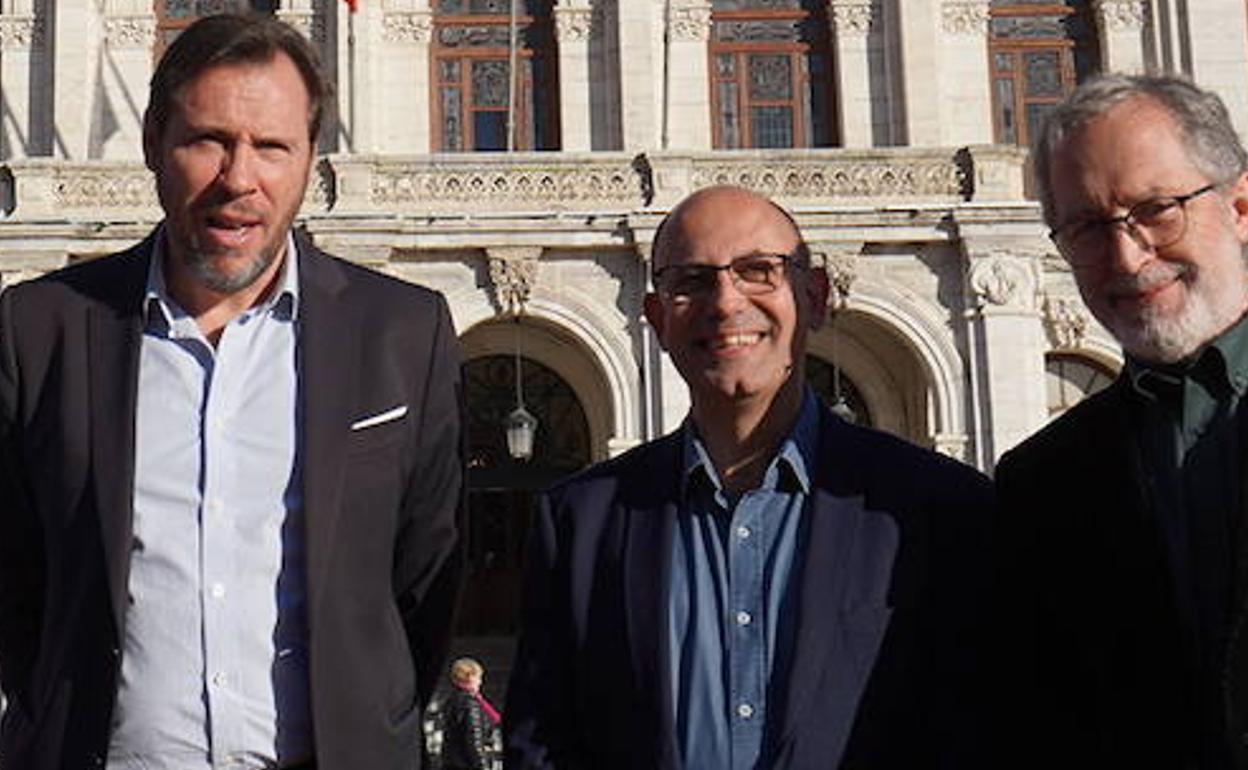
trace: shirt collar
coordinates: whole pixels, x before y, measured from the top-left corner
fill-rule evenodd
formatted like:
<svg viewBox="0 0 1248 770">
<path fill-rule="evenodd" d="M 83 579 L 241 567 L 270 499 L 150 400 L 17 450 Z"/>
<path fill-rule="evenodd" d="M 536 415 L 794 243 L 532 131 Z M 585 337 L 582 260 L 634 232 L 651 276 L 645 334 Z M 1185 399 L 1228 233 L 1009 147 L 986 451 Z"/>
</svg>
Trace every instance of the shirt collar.
<svg viewBox="0 0 1248 770">
<path fill-rule="evenodd" d="M 187 317 L 187 313 L 169 294 L 163 266 L 166 249 L 165 225 L 162 224 L 154 242 L 145 289 L 145 323 L 149 329 L 170 330 L 178 319 Z M 264 302 L 246 311 L 250 313 L 271 312 L 277 319 L 291 321 L 296 320 L 299 306 L 298 254 L 297 245 L 292 233 L 288 231 L 285 257 L 280 267 L 275 290 Z"/>
<path fill-rule="evenodd" d="M 1126 363 L 1127 371 L 1132 387 L 1137 393 L 1151 401 L 1161 400 L 1166 392 L 1180 393 L 1185 379 L 1192 378 L 1200 381 L 1214 393 L 1234 394 L 1241 398 L 1248 387 L 1248 316 L 1245 316 L 1217 337 L 1192 360 L 1170 365 L 1150 364 L 1128 356 Z"/>
<path fill-rule="evenodd" d="M 811 487 L 809 469 L 813 467 L 819 431 L 819 401 L 808 386 L 804 389 L 802 404 L 797 421 L 771 461 L 764 475 L 763 488 L 774 490 L 786 488 L 809 494 Z M 682 426 L 682 464 L 681 487 L 682 498 L 687 498 L 694 484 L 700 480 L 716 491 L 722 490 L 722 483 L 693 421 L 687 416 Z"/>
</svg>

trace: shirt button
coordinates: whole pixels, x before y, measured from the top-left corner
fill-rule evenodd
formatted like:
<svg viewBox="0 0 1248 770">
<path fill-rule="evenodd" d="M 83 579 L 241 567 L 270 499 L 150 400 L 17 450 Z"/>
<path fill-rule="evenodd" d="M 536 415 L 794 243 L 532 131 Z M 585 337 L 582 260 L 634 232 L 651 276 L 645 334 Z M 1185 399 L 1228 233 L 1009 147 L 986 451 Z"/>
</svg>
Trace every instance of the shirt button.
<svg viewBox="0 0 1248 770">
<path fill-rule="evenodd" d="M 742 525 L 737 528 L 736 532 L 738 539 L 745 540 L 752 536 L 752 532 L 749 527 Z"/>
<path fill-rule="evenodd" d="M 737 708 L 737 713 L 740 718 L 744 719 L 748 719 L 752 717 L 754 713 L 753 707 L 747 703 L 742 703 Z"/>
<path fill-rule="evenodd" d="M 226 590 L 224 585 L 220 583 L 214 583 L 211 587 L 211 596 L 216 599 L 220 599 L 224 597 Z"/>
<path fill-rule="evenodd" d="M 743 626 L 749 625 L 752 621 L 752 617 L 750 613 L 746 611 L 739 611 L 736 615 L 736 621 L 738 625 Z"/>
<path fill-rule="evenodd" d="M 212 678 L 212 685 L 219 687 L 223 687 L 226 682 L 226 678 L 225 674 L 221 673 L 215 673 Z"/>
</svg>

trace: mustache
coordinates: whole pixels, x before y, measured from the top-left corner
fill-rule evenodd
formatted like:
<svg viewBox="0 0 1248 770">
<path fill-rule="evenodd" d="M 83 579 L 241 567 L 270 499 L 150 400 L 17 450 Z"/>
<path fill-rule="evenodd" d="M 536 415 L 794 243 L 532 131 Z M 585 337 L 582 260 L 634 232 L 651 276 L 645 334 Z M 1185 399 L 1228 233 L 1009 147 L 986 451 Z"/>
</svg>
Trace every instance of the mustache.
<svg viewBox="0 0 1248 770">
<path fill-rule="evenodd" d="M 1176 280 L 1187 280 L 1195 271 L 1195 266 L 1189 263 L 1177 263 L 1154 260 L 1133 274 L 1115 276 L 1105 287 L 1108 293 L 1115 295 L 1126 295 L 1147 293 Z"/>
</svg>

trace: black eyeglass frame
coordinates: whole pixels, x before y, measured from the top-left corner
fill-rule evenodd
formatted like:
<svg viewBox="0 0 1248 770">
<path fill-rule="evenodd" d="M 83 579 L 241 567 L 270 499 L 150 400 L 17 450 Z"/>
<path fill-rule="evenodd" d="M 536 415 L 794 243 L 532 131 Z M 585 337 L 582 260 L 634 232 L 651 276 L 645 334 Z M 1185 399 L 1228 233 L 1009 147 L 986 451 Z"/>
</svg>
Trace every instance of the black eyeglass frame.
<svg viewBox="0 0 1248 770">
<path fill-rule="evenodd" d="M 1221 183 L 1209 183 L 1191 192 L 1179 195 L 1157 196 L 1143 200 L 1131 206 L 1125 214 L 1115 217 L 1073 220 L 1050 230 L 1048 235 L 1065 258 L 1073 264 L 1095 263 L 1098 259 L 1084 260 L 1077 260 L 1071 257 L 1077 251 L 1069 246 L 1063 246 L 1062 235 L 1073 227 L 1094 227 L 1106 233 L 1110 228 L 1119 224 L 1125 225 L 1129 233 L 1138 241 L 1143 237 L 1143 243 L 1152 249 L 1165 248 L 1181 240 L 1186 233 L 1188 224 L 1186 209 L 1186 202 L 1219 188 Z M 1160 206 L 1159 213 L 1178 207 L 1183 218 L 1183 224 L 1175 238 L 1163 242 L 1154 242 L 1148 238 L 1148 228 L 1139 225 L 1139 214 L 1146 209 Z"/>
<path fill-rule="evenodd" d="M 705 281 L 698 292 L 684 294 L 672 291 L 662 285 L 662 276 L 670 270 L 675 269 L 685 270 L 697 275 L 708 276 L 729 270 L 735 286 L 747 294 L 765 294 L 779 288 L 780 284 L 767 281 L 750 281 L 742 275 L 743 266 L 761 260 L 779 260 L 779 264 L 771 266 L 773 271 L 778 267 L 784 276 L 789 269 L 805 269 L 810 266 L 803 264 L 799 257 L 802 250 L 800 245 L 791 253 L 756 253 L 741 255 L 722 265 L 696 264 L 685 263 L 679 264 L 670 264 L 651 272 L 651 280 L 657 293 L 670 298 L 686 296 L 690 297 L 709 291 L 714 284 L 712 280 Z"/>
</svg>

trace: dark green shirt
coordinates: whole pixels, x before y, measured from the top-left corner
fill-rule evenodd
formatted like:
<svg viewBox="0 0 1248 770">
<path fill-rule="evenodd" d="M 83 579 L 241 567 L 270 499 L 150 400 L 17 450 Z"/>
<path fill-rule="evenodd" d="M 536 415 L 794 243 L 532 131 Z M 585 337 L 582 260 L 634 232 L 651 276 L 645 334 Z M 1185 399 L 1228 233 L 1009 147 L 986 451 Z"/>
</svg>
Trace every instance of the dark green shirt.
<svg viewBox="0 0 1248 770">
<path fill-rule="evenodd" d="M 1145 494 L 1153 503 L 1169 556 L 1177 607 L 1188 651 L 1193 687 L 1193 745 L 1202 768 L 1224 766 L 1223 723 L 1219 680 L 1230 622 L 1234 590 L 1235 548 L 1242 513 L 1240 476 L 1242 463 L 1238 424 L 1240 406 L 1248 386 L 1248 321 L 1241 319 L 1190 361 L 1174 365 L 1151 365 L 1128 358 L 1127 372 L 1136 396 L 1136 423 L 1146 476 L 1142 481 Z"/>
</svg>

